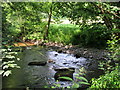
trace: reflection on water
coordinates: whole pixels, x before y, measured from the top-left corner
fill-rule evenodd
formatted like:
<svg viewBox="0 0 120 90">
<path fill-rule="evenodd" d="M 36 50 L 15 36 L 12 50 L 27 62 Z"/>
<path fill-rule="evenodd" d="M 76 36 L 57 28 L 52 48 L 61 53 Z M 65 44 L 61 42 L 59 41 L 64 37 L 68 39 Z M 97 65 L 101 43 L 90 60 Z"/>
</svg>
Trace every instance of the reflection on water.
<svg viewBox="0 0 120 90">
<path fill-rule="evenodd" d="M 25 49 L 23 53 L 21 53 L 21 60 L 15 62 L 22 68 L 18 69 L 13 69 L 12 73 L 13 74 L 8 77 L 4 77 L 3 80 L 3 88 L 24 88 L 28 87 L 33 88 L 41 88 L 47 85 L 47 86 L 52 85 L 56 83 L 54 77 L 54 76 L 56 72 L 54 69 L 62 67 L 72 67 L 76 69 L 75 73 L 77 73 L 77 71 L 80 67 L 84 66 L 86 67 L 90 66 L 89 64 L 92 60 L 87 59 L 82 57 L 78 58 L 74 57 L 74 55 L 67 54 L 55 52 L 56 51 L 48 51 L 44 49 L 36 48 L 35 47 L 31 49 Z M 48 63 L 44 66 L 29 66 L 28 64 L 29 62 L 38 61 L 46 61 L 46 63 L 49 59 L 54 61 L 54 63 Z M 73 84 L 69 81 L 60 81 L 58 83 L 65 87 Z M 88 76 L 90 76 L 89 73 Z M 98 76 L 97 73 L 96 76 Z M 90 79 L 92 77 L 91 75 Z M 95 75 L 95 72 L 94 73 Z"/>
</svg>

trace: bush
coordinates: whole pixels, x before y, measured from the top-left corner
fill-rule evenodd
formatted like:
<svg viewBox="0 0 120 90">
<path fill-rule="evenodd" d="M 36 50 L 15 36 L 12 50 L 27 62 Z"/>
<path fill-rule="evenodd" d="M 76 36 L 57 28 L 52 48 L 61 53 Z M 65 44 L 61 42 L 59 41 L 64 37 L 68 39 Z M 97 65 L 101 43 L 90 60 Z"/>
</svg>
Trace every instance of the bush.
<svg viewBox="0 0 120 90">
<path fill-rule="evenodd" d="M 89 88 L 120 88 L 120 74 L 119 70 L 120 68 L 116 67 L 116 69 L 110 73 L 106 73 L 105 75 L 101 76 L 99 76 L 101 77 L 97 79 L 93 78 L 92 81 L 92 86 Z"/>
<path fill-rule="evenodd" d="M 105 47 L 107 44 L 106 43 L 109 38 L 110 38 L 110 34 L 107 32 L 107 28 L 104 26 L 97 24 L 93 24 L 95 25 L 87 25 L 81 28 L 80 27 L 81 32 L 77 33 L 73 36 L 72 44 L 82 44 L 82 46 L 97 47 Z M 78 41 L 79 39 L 79 43 Z"/>
<path fill-rule="evenodd" d="M 119 59 L 120 53 L 120 47 L 119 42 L 120 38 L 119 40 L 118 36 L 116 36 L 113 34 L 110 41 L 109 39 L 107 43 L 108 43 L 108 47 L 107 49 L 108 49 L 110 53 L 108 55 L 110 59 L 110 60 L 106 61 L 103 65 L 103 63 L 99 66 L 102 66 L 103 71 L 104 69 L 106 74 L 102 76 L 99 77 L 101 78 L 95 79 L 93 77 L 92 82 L 92 86 L 89 88 L 120 88 L 120 74 L 119 69 L 120 71 L 119 63 L 120 65 L 119 61 L 120 63 L 120 57 Z M 103 66 L 107 66 L 106 70 Z M 110 65 L 112 64 L 116 65 L 114 66 Z M 111 60 L 113 61 L 115 61 L 111 63 Z M 114 71 L 111 71 L 112 70 Z"/>
<path fill-rule="evenodd" d="M 18 55 L 18 54 L 19 53 L 12 49 L 14 47 L 12 46 L 1 46 L 4 48 L 1 49 L 2 53 L 2 57 L 1 58 L 2 62 L 1 67 L 2 65 L 2 70 L 0 70 L 0 76 L 2 73 L 3 78 L 5 76 L 10 76 L 8 75 L 12 74 L 12 69 L 16 68 L 20 68 L 21 67 L 16 64 L 17 59 L 19 62 L 20 58 Z M 18 48 L 19 50 L 22 48 Z"/>
</svg>

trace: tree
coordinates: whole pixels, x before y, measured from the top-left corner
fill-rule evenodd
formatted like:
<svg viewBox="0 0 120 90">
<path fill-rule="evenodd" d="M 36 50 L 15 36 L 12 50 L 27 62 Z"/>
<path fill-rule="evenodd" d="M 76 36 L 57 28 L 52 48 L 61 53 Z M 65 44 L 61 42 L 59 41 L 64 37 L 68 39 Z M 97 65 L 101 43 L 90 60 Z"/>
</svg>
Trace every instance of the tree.
<svg viewBox="0 0 120 90">
<path fill-rule="evenodd" d="M 52 15 L 53 7 L 53 3 L 45 3 L 45 6 L 47 6 L 45 9 L 47 8 L 48 10 L 46 12 L 48 15 L 48 20 L 47 25 L 45 29 L 44 38 L 44 40 L 48 40 L 48 36 L 50 24 Z"/>
<path fill-rule="evenodd" d="M 4 36 L 2 36 L 6 38 L 6 37 L 10 38 L 13 37 L 15 41 L 16 38 L 20 40 L 16 40 L 19 41 L 24 41 L 24 40 L 27 34 L 28 35 L 29 35 L 35 32 L 39 34 L 39 33 L 43 32 L 43 29 L 45 25 L 43 21 L 42 22 L 42 18 L 44 18 L 44 15 L 42 14 L 43 10 L 41 9 L 42 5 L 42 3 L 38 3 L 24 2 L 12 2 L 8 3 L 4 3 L 2 4 L 3 10 L 3 15 L 2 20 L 3 28 L 2 32 L 3 30 Z"/>
<path fill-rule="evenodd" d="M 65 3 L 67 2 L 63 2 L 61 3 L 57 3 L 57 8 L 60 8 L 59 11 L 57 11 L 61 16 L 69 18 L 69 19 L 79 25 L 82 23 L 82 24 L 84 23 L 85 25 L 88 21 L 89 19 L 91 22 L 95 21 L 99 21 L 97 20 L 102 19 L 104 22 L 107 28 L 112 30 L 113 27 L 114 29 L 114 25 L 118 27 L 119 27 L 118 23 L 115 21 L 118 21 L 120 17 L 119 15 L 120 15 L 119 11 L 120 9 L 119 3 L 117 1 L 116 3 L 114 2 L 107 3 L 106 1 L 106 3 L 100 2 L 69 2 Z"/>
</svg>

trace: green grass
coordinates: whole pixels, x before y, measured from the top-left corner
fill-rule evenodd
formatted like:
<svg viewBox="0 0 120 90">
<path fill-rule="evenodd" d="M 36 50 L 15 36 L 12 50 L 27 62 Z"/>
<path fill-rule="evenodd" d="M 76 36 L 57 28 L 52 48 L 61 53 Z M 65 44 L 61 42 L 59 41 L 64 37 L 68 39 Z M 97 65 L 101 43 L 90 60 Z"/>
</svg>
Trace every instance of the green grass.
<svg viewBox="0 0 120 90">
<path fill-rule="evenodd" d="M 55 41 L 58 42 L 66 44 L 71 44 L 71 40 L 76 31 L 80 31 L 79 28 L 80 27 L 72 24 L 51 24 L 49 32 L 49 40 L 55 42 Z"/>
<path fill-rule="evenodd" d="M 102 47 L 106 45 L 106 42 L 109 37 L 108 37 L 109 35 L 107 33 L 103 34 L 104 31 L 105 33 L 106 29 L 104 26 L 98 25 L 87 25 L 83 27 L 80 28 L 78 25 L 68 24 L 51 24 L 49 32 L 49 41 L 58 42 L 65 44 L 70 44 L 83 46 L 98 47 L 102 46 Z"/>
</svg>

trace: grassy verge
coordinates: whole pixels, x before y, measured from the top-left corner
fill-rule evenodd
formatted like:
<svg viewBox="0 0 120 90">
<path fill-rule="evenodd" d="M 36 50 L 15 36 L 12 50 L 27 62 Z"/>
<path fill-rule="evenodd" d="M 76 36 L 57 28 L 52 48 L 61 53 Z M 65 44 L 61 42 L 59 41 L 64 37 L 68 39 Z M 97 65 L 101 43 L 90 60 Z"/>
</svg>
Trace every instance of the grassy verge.
<svg viewBox="0 0 120 90">
<path fill-rule="evenodd" d="M 78 26 L 70 24 L 51 24 L 49 32 L 49 40 L 54 42 L 58 42 L 66 44 L 71 44 L 71 40 L 74 34 L 78 31 L 80 31 Z"/>
</svg>

